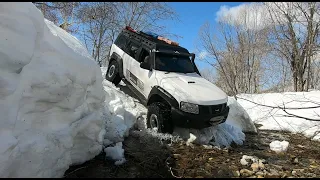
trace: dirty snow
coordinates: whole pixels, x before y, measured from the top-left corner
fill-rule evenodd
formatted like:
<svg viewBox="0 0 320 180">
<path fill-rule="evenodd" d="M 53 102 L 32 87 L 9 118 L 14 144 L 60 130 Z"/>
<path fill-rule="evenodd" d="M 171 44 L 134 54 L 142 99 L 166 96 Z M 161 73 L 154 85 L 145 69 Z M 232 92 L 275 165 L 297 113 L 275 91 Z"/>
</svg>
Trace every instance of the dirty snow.
<svg viewBox="0 0 320 180">
<path fill-rule="evenodd" d="M 289 142 L 287 141 L 281 141 L 275 140 L 277 141 L 272 141 L 269 145 L 271 150 L 277 152 L 275 153 L 285 152 L 287 151 L 289 144 Z"/>
<path fill-rule="evenodd" d="M 0 9 L 1 22 L 0 31 L 0 163 L 0 177 L 61 177 L 71 164 L 79 164 L 91 159 L 102 151 L 104 135 L 104 125 L 100 110 L 104 99 L 101 74 L 99 67 L 90 57 L 87 51 L 77 39 L 45 19 L 39 10 L 32 3 L 0 2 Z"/>
<path fill-rule="evenodd" d="M 278 93 L 256 94 L 242 94 L 237 97 L 241 98 L 248 99 L 246 100 L 238 99 L 239 104 L 244 108 L 254 123 L 263 125 L 258 129 L 280 130 L 284 130 L 289 131 L 295 133 L 301 133 L 316 140 L 320 140 L 320 134 L 317 133 L 320 131 L 320 91 L 313 91 L 309 92 L 292 92 Z M 259 104 L 271 106 L 276 107 L 283 107 L 287 108 L 287 112 L 291 114 L 301 116 L 312 119 L 319 120 L 317 121 L 309 121 L 301 118 L 293 117 L 285 117 L 290 115 L 278 108 L 267 107 L 255 104 L 248 101 L 249 100 Z M 304 109 L 289 109 L 291 108 L 306 108 Z M 308 108 L 310 107 L 318 107 L 316 108 Z"/>
</svg>

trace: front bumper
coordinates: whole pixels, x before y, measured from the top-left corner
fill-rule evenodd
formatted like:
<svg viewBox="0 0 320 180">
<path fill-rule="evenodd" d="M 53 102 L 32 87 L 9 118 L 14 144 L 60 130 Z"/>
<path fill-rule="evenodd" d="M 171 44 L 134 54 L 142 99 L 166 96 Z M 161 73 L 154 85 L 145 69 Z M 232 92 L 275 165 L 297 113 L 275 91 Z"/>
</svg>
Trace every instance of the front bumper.
<svg viewBox="0 0 320 180">
<path fill-rule="evenodd" d="M 188 128 L 201 129 L 220 124 L 225 122 L 228 116 L 229 111 L 229 107 L 227 105 L 225 109 L 219 113 L 215 114 L 193 114 L 184 112 L 179 109 L 173 108 L 171 109 L 172 117 L 172 121 L 174 125 L 179 127 Z"/>
</svg>

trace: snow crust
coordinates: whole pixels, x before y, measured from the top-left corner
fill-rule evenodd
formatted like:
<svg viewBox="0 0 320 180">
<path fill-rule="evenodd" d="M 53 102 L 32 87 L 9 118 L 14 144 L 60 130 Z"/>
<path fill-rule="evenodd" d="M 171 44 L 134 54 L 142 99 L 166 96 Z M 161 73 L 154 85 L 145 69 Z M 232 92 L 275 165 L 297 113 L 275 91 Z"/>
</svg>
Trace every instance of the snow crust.
<svg viewBox="0 0 320 180">
<path fill-rule="evenodd" d="M 262 125 L 259 129 L 280 130 L 284 130 L 289 131 L 293 133 L 301 133 L 315 140 L 320 140 L 320 121 L 320 91 L 315 90 L 310 92 L 293 92 L 277 93 L 255 94 L 243 94 L 239 95 L 238 103 L 244 108 L 254 123 Z M 294 115 L 295 115 L 311 119 L 315 119 L 315 121 L 312 121 L 301 118 L 295 117 L 288 117 Z M 287 113 L 281 109 L 286 108 Z M 272 107 L 265 107 L 270 106 Z"/>
</svg>

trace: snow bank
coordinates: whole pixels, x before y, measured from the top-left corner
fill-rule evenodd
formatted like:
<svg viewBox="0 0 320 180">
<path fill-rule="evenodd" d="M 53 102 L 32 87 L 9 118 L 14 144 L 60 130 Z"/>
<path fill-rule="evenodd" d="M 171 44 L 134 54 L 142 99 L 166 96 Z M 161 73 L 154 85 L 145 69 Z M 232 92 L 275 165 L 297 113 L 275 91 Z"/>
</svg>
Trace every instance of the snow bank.
<svg viewBox="0 0 320 180">
<path fill-rule="evenodd" d="M 242 94 L 237 97 L 243 98 L 245 99 L 238 99 L 239 104 L 246 110 L 252 120 L 256 123 L 263 125 L 258 129 L 282 130 L 286 130 L 295 133 L 302 133 L 309 137 L 313 137 L 314 140 L 320 140 L 320 135 L 316 133 L 318 133 L 320 129 L 320 121 L 310 121 L 303 119 L 295 117 L 285 117 L 289 115 L 282 110 L 278 108 L 274 108 L 262 106 L 263 105 L 278 107 L 283 107 L 287 108 L 287 112 L 291 114 L 305 117 L 313 119 L 320 119 L 320 108 L 294 109 L 289 108 L 302 108 L 320 106 L 320 91 L 312 91 L 310 92 L 294 92 L 278 93 L 256 94 Z M 262 105 L 258 105 L 248 101 L 252 101 Z"/>
<path fill-rule="evenodd" d="M 228 117 L 226 121 L 227 124 L 234 126 L 242 130 L 242 132 L 252 132 L 256 133 L 257 131 L 257 130 L 250 117 L 244 108 L 236 101 L 234 97 L 228 97 L 228 103 L 227 103 L 230 109 L 229 112 Z"/>
<path fill-rule="evenodd" d="M 104 99 L 102 84 L 101 71 L 82 45 L 77 39 L 44 18 L 40 11 L 31 3 L 24 3 L 0 2 L 0 9 L 1 22 L 0 31 L 0 163 L 0 177 L 61 177 L 71 164 L 77 164 L 85 162 L 101 152 L 104 134 L 104 125 L 100 110 Z"/>
<path fill-rule="evenodd" d="M 122 146 L 122 140 L 129 135 L 129 131 L 135 124 L 138 119 L 145 115 L 146 109 L 145 107 L 138 103 L 135 103 L 135 99 L 125 94 L 118 88 L 114 86 L 110 81 L 104 80 L 103 85 L 105 92 L 105 101 L 103 113 L 103 117 L 105 124 L 104 147 L 105 147 L 104 151 L 106 154 L 107 158 L 110 158 L 116 161 L 115 164 L 118 165 L 125 162 Z"/>
</svg>

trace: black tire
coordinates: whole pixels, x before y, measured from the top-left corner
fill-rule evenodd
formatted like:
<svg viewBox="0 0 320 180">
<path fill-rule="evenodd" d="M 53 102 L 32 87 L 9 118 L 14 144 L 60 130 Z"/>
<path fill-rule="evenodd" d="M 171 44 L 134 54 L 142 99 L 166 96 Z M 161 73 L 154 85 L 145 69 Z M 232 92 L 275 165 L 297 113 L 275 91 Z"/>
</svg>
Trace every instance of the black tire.
<svg viewBox="0 0 320 180">
<path fill-rule="evenodd" d="M 120 83 L 121 79 L 119 72 L 119 67 L 118 63 L 114 60 L 112 61 L 111 61 L 108 67 L 108 69 L 106 75 L 106 80 L 110 81 L 111 82 L 116 85 L 118 85 Z"/>
<path fill-rule="evenodd" d="M 162 133 L 170 133 L 170 135 L 173 131 L 173 127 L 171 119 L 171 115 L 170 108 L 169 106 L 164 104 L 164 103 L 159 102 L 155 102 L 148 106 L 147 121 L 147 126 L 148 128 L 152 128 L 155 126 L 157 127 L 157 132 Z M 155 115 L 157 119 L 157 125 L 154 125 L 155 124 L 150 121 L 154 121 L 150 118 L 154 119 L 154 117 L 150 117 Z"/>
</svg>

